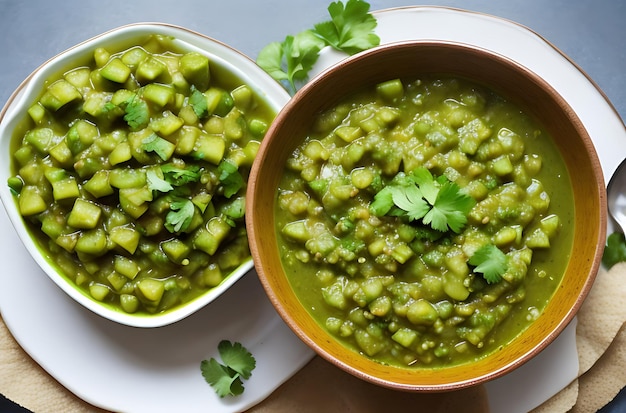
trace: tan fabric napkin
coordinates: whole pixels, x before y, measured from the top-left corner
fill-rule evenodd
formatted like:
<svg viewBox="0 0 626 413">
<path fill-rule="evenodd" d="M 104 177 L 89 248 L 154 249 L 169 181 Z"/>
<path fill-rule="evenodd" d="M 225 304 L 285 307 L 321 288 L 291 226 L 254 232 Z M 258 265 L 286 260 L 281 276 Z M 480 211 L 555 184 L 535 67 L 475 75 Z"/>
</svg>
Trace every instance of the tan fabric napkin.
<svg viewBox="0 0 626 413">
<path fill-rule="evenodd" d="M 533 413 L 542 413 L 566 411 L 577 412 L 595 412 L 612 400 L 626 383 L 626 295 L 626 262 L 615 265 L 609 272 L 601 269 L 590 293 L 578 314 L 578 322 L 576 340 L 579 359 L 579 378 L 558 394 L 533 411 Z"/>
<path fill-rule="evenodd" d="M 601 270 L 588 298 L 578 314 L 577 340 L 580 368 L 580 377 L 559 393 L 536 409 L 532 413 L 594 412 L 612 400 L 622 387 L 626 386 L 626 325 L 626 263 L 617 265 L 608 272 Z M 432 412 L 489 412 L 487 395 L 483 387 L 479 386 L 458 392 L 439 394 L 414 394 L 397 392 L 372 385 L 355 378 L 317 357 L 265 400 L 253 408 L 247 413 L 318 412 L 356 412 L 363 413 L 405 409 Z M 18 345 L 4 324 L 0 321 L 0 391 L 8 398 L 36 413 L 42 412 L 61 411 L 69 413 L 105 412 L 79 399 L 63 387 L 30 358 Z"/>
</svg>

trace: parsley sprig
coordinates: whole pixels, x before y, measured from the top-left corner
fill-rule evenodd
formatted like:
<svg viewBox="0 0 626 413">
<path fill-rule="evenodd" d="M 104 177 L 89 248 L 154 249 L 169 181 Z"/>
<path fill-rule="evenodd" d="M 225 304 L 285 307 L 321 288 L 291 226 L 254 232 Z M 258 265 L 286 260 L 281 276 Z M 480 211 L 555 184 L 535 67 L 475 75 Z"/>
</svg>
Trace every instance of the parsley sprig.
<svg viewBox="0 0 626 413">
<path fill-rule="evenodd" d="M 316 24 L 313 29 L 306 30 L 294 35 L 289 35 L 281 42 L 273 42 L 264 47 L 259 53 L 256 63 L 267 72 L 276 80 L 282 83 L 289 92 L 295 94 L 298 83 L 307 81 L 309 72 L 317 61 L 321 50 L 327 45 L 351 55 L 370 48 L 380 44 L 380 39 L 374 32 L 377 23 L 374 17 L 369 12 L 370 4 L 362 0 L 348 0 L 345 4 L 339 1 L 331 3 L 327 9 L 332 20 Z"/>
<path fill-rule="evenodd" d="M 391 182 L 375 195 L 374 199 L 370 206 L 371 212 L 378 216 L 390 215 L 401 217 L 405 217 L 410 221 L 421 220 L 423 224 L 429 226 L 433 229 L 442 232 L 452 231 L 456 233 L 460 232 L 467 222 L 467 216 L 475 204 L 475 200 L 470 196 L 464 193 L 456 183 L 449 181 L 444 175 L 436 179 L 427 168 L 418 168 L 409 174 L 399 173 Z"/>
<path fill-rule="evenodd" d="M 205 379 L 214 389 L 218 395 L 222 398 L 228 395 L 235 396 L 242 394 L 244 390 L 243 381 L 250 378 L 253 370 L 256 366 L 256 360 L 248 350 L 239 343 L 233 343 L 227 340 L 223 340 L 218 345 L 218 351 L 223 363 L 218 362 L 215 358 L 202 361 L 200 366 L 202 374 Z"/>
</svg>

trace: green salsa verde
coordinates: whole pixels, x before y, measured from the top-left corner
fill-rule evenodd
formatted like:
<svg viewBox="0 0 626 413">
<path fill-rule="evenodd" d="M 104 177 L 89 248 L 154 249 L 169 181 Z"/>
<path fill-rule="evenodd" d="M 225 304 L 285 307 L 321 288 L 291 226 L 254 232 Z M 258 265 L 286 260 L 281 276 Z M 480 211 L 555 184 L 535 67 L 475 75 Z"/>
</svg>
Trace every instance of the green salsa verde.
<svg viewBox="0 0 626 413">
<path fill-rule="evenodd" d="M 230 273 L 251 259 L 243 220 L 247 177 L 261 140 L 275 115 L 274 110 L 248 85 L 224 67 L 198 52 L 182 50 L 167 36 L 153 35 L 133 46 L 114 49 L 96 48 L 90 61 L 48 80 L 44 89 L 13 136 L 14 172 L 8 183 L 15 194 L 19 209 L 39 247 L 69 281 L 95 300 L 127 313 L 150 314 L 168 311 L 199 296 L 220 283 Z"/>
<path fill-rule="evenodd" d="M 572 246 L 574 206 L 569 175 L 557 148 L 541 126 L 516 106 L 493 91 L 464 79 L 436 76 L 417 79 L 394 79 L 359 92 L 320 114 L 306 137 L 289 158 L 279 185 L 275 211 L 280 256 L 288 278 L 298 298 L 314 318 L 342 343 L 382 363 L 418 367 L 441 367 L 473 361 L 506 345 L 539 316 L 562 279 Z"/>
</svg>

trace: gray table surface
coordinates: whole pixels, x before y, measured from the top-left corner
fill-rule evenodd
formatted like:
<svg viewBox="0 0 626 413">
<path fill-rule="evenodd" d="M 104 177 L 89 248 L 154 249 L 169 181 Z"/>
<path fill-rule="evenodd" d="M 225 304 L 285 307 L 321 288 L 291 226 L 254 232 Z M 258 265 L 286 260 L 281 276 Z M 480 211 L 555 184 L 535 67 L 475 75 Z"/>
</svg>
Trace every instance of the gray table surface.
<svg viewBox="0 0 626 413">
<path fill-rule="evenodd" d="M 115 27 L 134 22 L 158 21 L 180 25 L 223 41 L 254 59 L 263 46 L 272 41 L 280 41 L 288 34 L 294 34 L 328 18 L 327 7 L 331 0 L 271 0 L 257 1 L 235 0 L 180 0 L 173 2 L 162 2 L 146 0 L 123 1 L 66 0 L 59 2 L 40 0 L 0 0 L 0 106 L 4 105 L 15 88 L 35 69 L 47 59 L 75 44 Z M 425 4 L 452 7 L 486 13 L 517 22 L 536 32 L 568 56 L 596 83 L 614 106 L 622 119 L 626 119 L 626 90 L 625 79 L 626 57 L 626 0 L 464 0 L 453 1 L 431 0 Z M 370 0 L 372 10 L 403 6 L 420 5 L 415 0 Z M 626 399 L 605 409 L 611 412 L 626 411 Z M 0 397 L 0 410 L 6 411 Z"/>
<path fill-rule="evenodd" d="M 123 24 L 142 21 L 159 21 L 181 25 L 226 42 L 254 59 L 261 48 L 270 42 L 281 40 L 288 34 L 293 34 L 327 18 L 327 7 L 331 0 L 273 0 L 257 1 L 235 0 L 179 0 L 175 2 L 161 2 L 145 0 L 122 1 L 66 0 L 59 2 L 40 0 L 21 1 L 0 0 L 0 53 L 1 59 L 0 104 L 4 104 L 12 92 L 28 74 L 45 60 L 81 41 Z M 460 0 L 454 1 L 431 0 L 425 4 L 447 6 L 482 12 L 515 21 L 538 33 L 577 63 L 598 85 L 606 94 L 622 118 L 626 118 L 626 92 L 624 70 L 626 66 L 626 0 Z M 370 0 L 372 10 L 420 4 L 414 0 Z"/>
</svg>

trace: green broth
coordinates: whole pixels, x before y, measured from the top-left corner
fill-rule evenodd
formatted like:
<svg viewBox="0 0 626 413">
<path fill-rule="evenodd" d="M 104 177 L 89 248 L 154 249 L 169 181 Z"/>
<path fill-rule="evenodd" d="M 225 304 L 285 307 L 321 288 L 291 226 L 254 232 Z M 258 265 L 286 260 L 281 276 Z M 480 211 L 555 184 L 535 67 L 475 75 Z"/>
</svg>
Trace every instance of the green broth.
<svg viewBox="0 0 626 413">
<path fill-rule="evenodd" d="M 309 134 L 289 158 L 279 188 L 275 213 L 281 261 L 296 295 L 318 323 L 347 346 L 382 363 L 418 367 L 440 367 L 468 362 L 485 356 L 510 342 L 539 316 L 562 279 L 572 246 L 574 206 L 569 175 L 557 148 L 541 126 L 512 103 L 488 89 L 462 79 L 442 77 L 426 77 L 418 80 L 388 81 L 350 97 L 319 115 Z M 427 168 L 434 177 L 453 182 L 476 202 L 460 232 L 435 230 L 421 221 L 410 221 L 405 217 L 373 214 L 372 203 L 380 189 L 419 168 Z M 506 256 L 507 267 L 499 282 L 490 282 L 467 261 L 484 244 L 495 244 Z"/>
<path fill-rule="evenodd" d="M 220 63 L 212 61 L 200 53 L 180 49 L 171 37 L 152 35 L 133 45 L 94 49 L 92 58 L 47 81 L 37 101 L 33 102 L 24 121 L 16 129 L 11 144 L 14 160 L 12 167 L 14 175 L 9 181 L 26 224 L 42 252 L 60 271 L 65 278 L 88 296 L 120 311 L 147 315 L 171 310 L 198 297 L 221 283 L 230 273 L 251 260 L 244 223 L 244 208 L 247 177 L 261 140 L 276 112 L 248 85 Z"/>
</svg>

